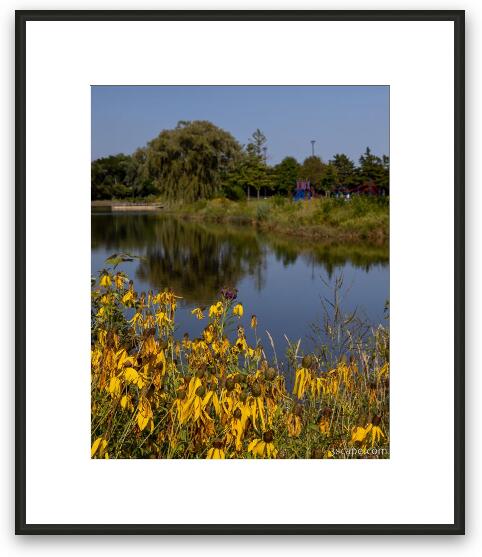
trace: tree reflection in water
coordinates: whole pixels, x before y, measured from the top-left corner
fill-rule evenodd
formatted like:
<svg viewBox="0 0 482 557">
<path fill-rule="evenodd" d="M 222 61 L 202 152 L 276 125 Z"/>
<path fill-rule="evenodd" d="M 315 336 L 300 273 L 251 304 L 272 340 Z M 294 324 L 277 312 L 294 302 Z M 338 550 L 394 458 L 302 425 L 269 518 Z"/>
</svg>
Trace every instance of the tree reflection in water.
<svg viewBox="0 0 482 557">
<path fill-rule="evenodd" d="M 253 227 L 192 222 L 157 213 L 116 214 L 110 213 L 92 213 L 92 250 L 102 249 L 112 252 L 121 251 L 144 256 L 137 268 L 136 277 L 155 289 L 170 287 L 188 302 L 195 304 L 206 304 L 214 298 L 225 285 L 235 286 L 246 276 L 253 277 L 256 288 L 261 291 L 265 286 L 267 258 L 270 253 L 286 267 L 295 264 L 300 257 L 311 266 L 322 266 L 330 277 L 340 268 L 349 263 L 368 272 L 375 265 L 387 266 L 389 260 L 388 247 L 368 244 L 330 245 L 304 238 L 288 238 L 260 232 Z"/>
</svg>

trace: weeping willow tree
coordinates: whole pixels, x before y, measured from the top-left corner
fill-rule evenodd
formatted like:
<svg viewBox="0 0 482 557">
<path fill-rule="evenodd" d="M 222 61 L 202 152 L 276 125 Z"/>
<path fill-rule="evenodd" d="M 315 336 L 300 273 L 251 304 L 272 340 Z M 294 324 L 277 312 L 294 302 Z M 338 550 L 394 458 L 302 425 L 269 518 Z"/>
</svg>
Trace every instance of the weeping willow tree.
<svg viewBox="0 0 482 557">
<path fill-rule="evenodd" d="M 180 121 L 174 130 L 164 130 L 156 138 L 149 142 L 142 154 L 143 161 L 139 173 L 140 179 L 150 180 L 159 192 L 169 199 L 191 201 L 204 198 L 211 198 L 221 191 L 222 180 L 239 158 L 241 154 L 241 146 L 231 134 L 206 121 Z"/>
</svg>

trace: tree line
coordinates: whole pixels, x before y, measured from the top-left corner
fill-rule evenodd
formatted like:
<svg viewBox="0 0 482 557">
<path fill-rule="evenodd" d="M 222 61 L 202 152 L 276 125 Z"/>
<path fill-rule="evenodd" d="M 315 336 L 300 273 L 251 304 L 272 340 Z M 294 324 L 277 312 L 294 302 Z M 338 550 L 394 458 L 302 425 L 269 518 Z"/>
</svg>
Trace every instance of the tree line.
<svg viewBox="0 0 482 557">
<path fill-rule="evenodd" d="M 192 201 L 220 196 L 238 200 L 253 196 L 276 195 L 287 196 L 293 194 L 297 180 L 309 180 L 317 194 L 324 195 L 344 189 L 352 189 L 369 181 L 373 181 L 388 194 L 389 187 L 389 158 L 385 155 L 380 157 L 373 154 L 368 147 L 356 163 L 344 153 L 335 154 L 327 163 L 317 156 L 309 156 L 301 163 L 291 156 L 285 157 L 279 164 L 270 165 L 268 161 L 267 138 L 259 128 L 254 132 L 246 145 L 242 145 L 228 132 L 207 121 L 180 121 L 174 129 L 164 130 L 144 147 L 138 149 L 131 155 L 120 154 L 97 159 L 91 163 L 91 194 L 93 200 L 139 198 L 155 195 L 171 200 Z"/>
</svg>

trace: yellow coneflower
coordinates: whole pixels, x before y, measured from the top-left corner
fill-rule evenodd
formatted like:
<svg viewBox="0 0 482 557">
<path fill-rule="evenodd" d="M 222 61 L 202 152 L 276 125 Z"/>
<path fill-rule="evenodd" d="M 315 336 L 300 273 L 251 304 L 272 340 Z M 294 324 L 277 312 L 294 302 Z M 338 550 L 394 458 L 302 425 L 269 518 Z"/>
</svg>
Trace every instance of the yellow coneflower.
<svg viewBox="0 0 482 557">
<path fill-rule="evenodd" d="M 223 306 L 222 302 L 218 301 L 217 303 L 210 306 L 209 312 L 209 316 L 210 318 L 214 317 L 218 317 L 222 315 L 223 311 Z"/>
<path fill-rule="evenodd" d="M 110 381 L 108 389 L 109 393 L 111 394 L 113 398 L 120 396 L 121 392 L 121 382 L 119 378 L 115 376 L 110 379 Z"/>
<path fill-rule="evenodd" d="M 209 449 L 207 455 L 206 459 L 225 459 L 225 453 L 223 449 L 224 442 L 223 444 L 223 442 L 219 440 L 215 440 L 213 443 L 213 447 Z"/>
<path fill-rule="evenodd" d="M 213 342 L 214 338 L 214 329 L 212 324 L 209 324 L 203 331 L 203 337 L 205 341 L 207 344 L 211 344 Z"/>
<path fill-rule="evenodd" d="M 236 451 L 239 452 L 242 448 L 242 439 L 247 427 L 248 421 L 250 417 L 250 411 L 248 406 L 243 402 L 238 402 L 232 414 L 230 438 L 230 440 L 234 439 L 235 443 Z"/>
<path fill-rule="evenodd" d="M 98 458 L 103 458 L 108 459 L 109 457 L 107 451 L 106 453 L 107 444 L 107 440 L 105 439 L 101 436 L 96 439 L 93 443 L 91 449 L 91 458 L 92 458 L 97 454 L 98 454 Z"/>
<path fill-rule="evenodd" d="M 239 317 L 239 318 L 242 317 L 244 312 L 242 304 L 239 303 L 235 305 L 233 309 L 233 315 L 235 315 Z"/>
<path fill-rule="evenodd" d="M 176 394 L 176 398 L 173 400 L 172 405 L 170 411 L 171 415 L 176 416 L 177 419 L 182 425 L 184 417 L 183 412 L 184 414 L 184 402 L 186 398 L 186 394 L 185 390 L 179 389 Z"/>
<path fill-rule="evenodd" d="M 158 311 L 160 312 L 156 312 L 155 317 L 156 322 L 160 328 L 171 323 L 171 320 L 167 313 L 163 311 Z"/>
<path fill-rule="evenodd" d="M 100 279 L 100 286 L 107 288 L 108 287 L 112 284 L 112 281 L 110 275 L 107 273 L 103 273 Z"/>
<path fill-rule="evenodd" d="M 378 443 L 382 438 L 386 438 L 384 434 L 380 427 L 381 420 L 380 416 L 377 415 L 373 417 L 372 422 L 368 425 L 371 429 L 371 445 L 373 449 L 375 442 Z"/>
<path fill-rule="evenodd" d="M 325 435 L 329 435 L 330 431 L 330 425 L 332 412 L 329 408 L 325 408 L 321 413 L 319 417 L 318 424 L 319 430 L 321 434 Z"/>
<path fill-rule="evenodd" d="M 363 443 L 361 442 L 363 442 L 373 426 L 370 423 L 367 427 L 357 426 L 353 428 L 351 441 L 352 443 L 357 442 Z"/>
<path fill-rule="evenodd" d="M 217 392 L 214 385 L 212 385 L 211 389 L 207 391 L 202 401 L 202 408 L 205 409 L 211 403 L 217 416 L 220 416 L 221 412 L 221 407 Z"/>
<path fill-rule="evenodd" d="M 145 383 L 141 375 L 134 368 L 130 367 L 126 367 L 125 369 L 124 367 L 124 377 L 126 381 L 126 382 L 131 383 L 135 385 L 139 388 L 141 389 L 144 387 Z"/>
<path fill-rule="evenodd" d="M 301 404 L 296 404 L 292 412 L 288 413 L 286 419 L 286 423 L 289 437 L 297 437 L 300 435 L 302 428 L 302 418 L 303 408 Z"/>
<path fill-rule="evenodd" d="M 148 424 L 149 426 L 151 434 L 154 429 L 153 414 L 151 406 L 148 400 L 142 399 L 139 403 L 137 410 L 137 423 L 140 430 L 143 431 Z"/>
<path fill-rule="evenodd" d="M 251 328 L 256 329 L 257 325 L 257 319 L 256 315 L 252 315 L 250 323 Z"/>
<path fill-rule="evenodd" d="M 126 409 L 132 412 L 134 408 L 133 406 L 131 397 L 128 395 L 123 395 L 120 402 L 122 409 L 126 410 Z"/>
<path fill-rule="evenodd" d="M 293 390 L 293 394 L 295 394 L 299 399 L 303 398 L 306 389 L 309 385 L 311 381 L 311 375 L 309 370 L 305 367 L 301 367 L 296 371 L 295 380 L 295 384 Z"/>
<path fill-rule="evenodd" d="M 127 278 L 121 273 L 117 273 L 114 277 L 114 282 L 117 289 L 122 289 L 124 285 L 124 284 L 127 280 Z"/>
<path fill-rule="evenodd" d="M 134 294 L 132 290 L 133 289 L 129 289 L 124 295 L 121 300 L 124 305 L 134 300 Z"/>
<path fill-rule="evenodd" d="M 251 391 L 252 395 L 249 399 L 248 402 L 253 423 L 253 425 L 256 425 L 258 415 L 260 420 L 261 426 L 261 430 L 264 430 L 266 427 L 265 412 L 264 405 L 264 400 L 262 391 L 261 387 L 258 383 L 254 383 L 251 387 Z"/>
<path fill-rule="evenodd" d="M 278 451 L 273 444 L 274 434 L 271 429 L 263 434 L 263 439 L 257 438 L 252 441 L 251 442 L 248 447 L 248 452 L 251 452 L 255 457 L 268 458 L 276 458 L 278 454 Z"/>
<path fill-rule="evenodd" d="M 142 317 L 142 313 L 138 311 L 138 312 L 135 313 L 131 320 L 128 320 L 129 323 L 132 323 L 132 325 L 136 325 L 139 321 L 139 325 L 142 325 L 143 320 Z"/>
<path fill-rule="evenodd" d="M 190 312 L 194 315 L 195 315 L 198 320 L 200 320 L 204 319 L 204 315 L 203 312 L 201 308 L 195 308 Z"/>
</svg>

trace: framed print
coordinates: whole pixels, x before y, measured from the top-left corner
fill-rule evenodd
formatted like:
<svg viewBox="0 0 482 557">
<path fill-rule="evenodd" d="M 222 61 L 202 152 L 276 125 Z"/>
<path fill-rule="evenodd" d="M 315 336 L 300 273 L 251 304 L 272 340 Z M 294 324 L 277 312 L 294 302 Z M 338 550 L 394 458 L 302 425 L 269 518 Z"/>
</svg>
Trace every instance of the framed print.
<svg viewBox="0 0 482 557">
<path fill-rule="evenodd" d="M 18 11 L 16 23 L 16 533 L 31 534 L 464 534 L 464 12 L 452 11 Z"/>
</svg>

